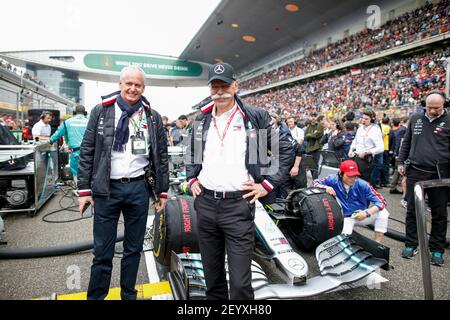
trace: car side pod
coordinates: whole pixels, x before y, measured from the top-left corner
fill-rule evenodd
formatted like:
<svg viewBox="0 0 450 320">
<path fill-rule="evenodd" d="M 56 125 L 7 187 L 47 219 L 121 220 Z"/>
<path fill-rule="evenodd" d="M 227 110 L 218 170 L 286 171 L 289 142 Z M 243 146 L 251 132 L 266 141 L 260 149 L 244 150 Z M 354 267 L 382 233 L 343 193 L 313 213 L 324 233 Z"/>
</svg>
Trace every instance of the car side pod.
<svg viewBox="0 0 450 320">
<path fill-rule="evenodd" d="M 264 208 L 264 207 L 260 202 L 256 202 L 255 215 L 254 224 L 255 222 L 256 235 L 266 248 L 267 250 L 271 252 L 271 258 L 275 261 L 277 265 L 289 279 L 288 285 L 302 285 L 305 283 L 308 273 L 308 266 L 303 257 L 296 252 L 294 250 L 287 239 Z"/>
</svg>

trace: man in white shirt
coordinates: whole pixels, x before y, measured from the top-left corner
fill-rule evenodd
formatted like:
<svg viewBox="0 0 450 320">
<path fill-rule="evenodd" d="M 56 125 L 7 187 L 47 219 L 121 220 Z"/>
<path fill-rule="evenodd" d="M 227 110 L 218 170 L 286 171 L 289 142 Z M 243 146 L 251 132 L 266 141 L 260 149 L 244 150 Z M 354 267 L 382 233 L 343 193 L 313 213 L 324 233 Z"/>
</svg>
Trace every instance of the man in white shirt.
<svg viewBox="0 0 450 320">
<path fill-rule="evenodd" d="M 303 145 L 302 144 L 304 140 L 304 134 L 305 136 L 303 129 L 299 128 L 296 123 L 294 118 L 293 117 L 289 117 L 286 122 L 289 129 L 291 133 L 291 136 L 297 141 L 299 145 Z"/>
<path fill-rule="evenodd" d="M 39 120 L 33 127 L 32 130 L 32 134 L 34 139 L 38 138 L 40 142 L 41 141 L 49 141 L 49 139 L 51 135 L 51 127 L 49 124 L 53 118 L 53 114 L 51 112 L 45 111 L 41 114 L 40 118 L 40 122 Z"/>
<path fill-rule="evenodd" d="M 251 282 L 251 263 L 254 246 L 254 229 L 255 201 L 263 199 L 286 180 L 295 157 L 294 152 L 295 141 L 286 133 L 277 133 L 272 127 L 271 119 L 266 110 L 243 104 L 237 95 L 238 85 L 232 66 L 226 63 L 217 63 L 210 68 L 208 80 L 212 100 L 204 106 L 194 122 L 186 168 L 188 183 L 195 198 L 194 206 L 196 210 L 200 249 L 207 287 L 206 298 L 213 300 L 250 300 L 255 298 Z M 278 167 L 271 172 L 262 167 L 261 160 L 267 160 L 270 150 L 272 163 L 278 163 Z M 230 291 L 227 286 L 225 267 L 225 252 L 228 260 Z"/>
<path fill-rule="evenodd" d="M 373 167 L 372 165 L 374 156 L 384 152 L 384 143 L 382 133 L 380 127 L 375 124 L 376 118 L 375 112 L 371 111 L 364 111 L 362 116 L 361 125 L 358 129 L 355 138 L 352 143 L 348 154 L 350 158 L 354 158 L 353 160 L 357 163 L 361 176 L 365 181 L 370 182 L 370 179 Z"/>
</svg>

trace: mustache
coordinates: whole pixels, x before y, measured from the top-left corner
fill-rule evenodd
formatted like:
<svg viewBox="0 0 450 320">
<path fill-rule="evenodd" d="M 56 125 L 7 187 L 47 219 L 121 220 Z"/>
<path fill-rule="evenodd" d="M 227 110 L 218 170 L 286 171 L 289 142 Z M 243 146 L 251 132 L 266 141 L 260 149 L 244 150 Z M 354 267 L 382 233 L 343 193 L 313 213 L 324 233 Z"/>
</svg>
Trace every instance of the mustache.
<svg viewBox="0 0 450 320">
<path fill-rule="evenodd" d="M 233 95 L 228 93 L 223 93 L 225 94 L 219 95 L 220 94 L 211 95 L 211 99 L 215 100 L 223 98 L 224 99 L 229 98 L 233 98 Z"/>
</svg>

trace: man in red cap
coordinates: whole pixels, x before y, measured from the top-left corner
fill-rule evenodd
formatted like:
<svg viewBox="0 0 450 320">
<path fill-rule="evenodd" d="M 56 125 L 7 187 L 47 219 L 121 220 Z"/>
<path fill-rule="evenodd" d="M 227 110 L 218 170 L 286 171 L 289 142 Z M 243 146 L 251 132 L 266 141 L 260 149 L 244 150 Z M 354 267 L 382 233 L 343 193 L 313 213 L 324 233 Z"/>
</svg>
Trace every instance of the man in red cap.
<svg viewBox="0 0 450 320">
<path fill-rule="evenodd" d="M 375 241 L 381 243 L 385 232 L 387 231 L 389 213 L 385 208 L 385 202 L 382 196 L 374 190 L 372 186 L 364 180 L 359 178 L 361 176 L 356 162 L 352 160 L 346 160 L 341 164 L 339 173 L 327 177 L 322 179 L 316 179 L 314 182 L 314 187 L 322 188 L 326 189 L 327 193 L 336 197 L 342 208 L 344 219 L 343 234 L 351 234 L 355 225 L 365 225 L 374 224 L 375 228 Z"/>
</svg>

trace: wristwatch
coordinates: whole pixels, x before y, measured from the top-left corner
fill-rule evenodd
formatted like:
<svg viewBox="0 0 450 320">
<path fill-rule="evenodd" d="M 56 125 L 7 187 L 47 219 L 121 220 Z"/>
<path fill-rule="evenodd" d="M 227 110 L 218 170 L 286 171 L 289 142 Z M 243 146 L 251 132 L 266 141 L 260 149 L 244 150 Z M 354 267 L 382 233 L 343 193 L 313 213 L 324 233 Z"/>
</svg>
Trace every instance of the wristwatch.
<svg viewBox="0 0 450 320">
<path fill-rule="evenodd" d="M 366 218 L 370 218 L 371 216 L 371 214 L 367 211 L 369 210 L 364 210 L 364 211 L 366 214 Z"/>
</svg>

